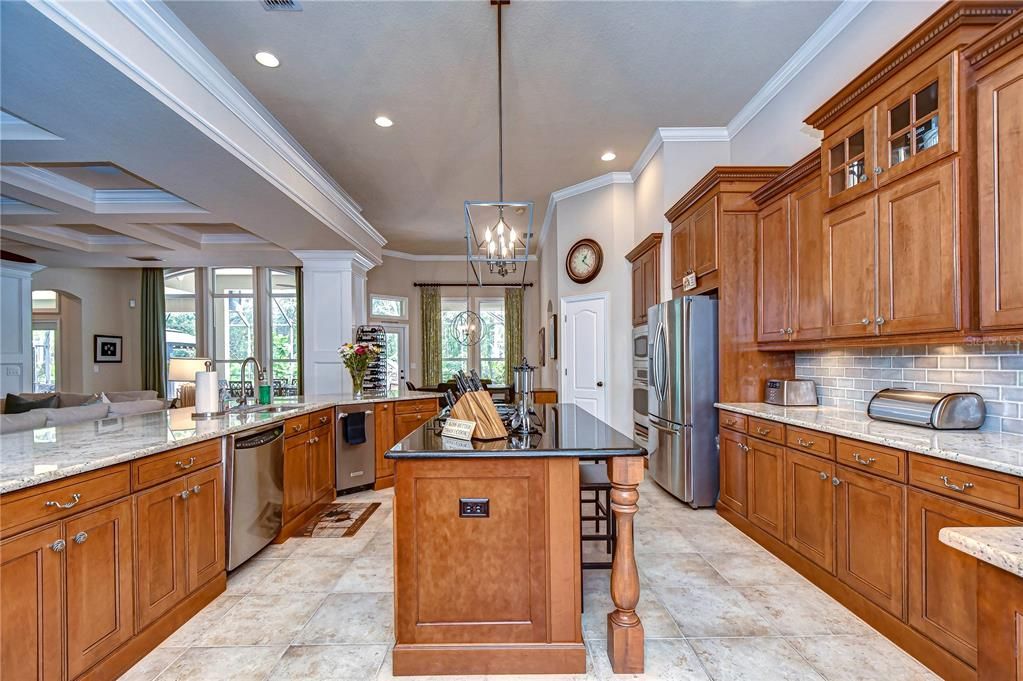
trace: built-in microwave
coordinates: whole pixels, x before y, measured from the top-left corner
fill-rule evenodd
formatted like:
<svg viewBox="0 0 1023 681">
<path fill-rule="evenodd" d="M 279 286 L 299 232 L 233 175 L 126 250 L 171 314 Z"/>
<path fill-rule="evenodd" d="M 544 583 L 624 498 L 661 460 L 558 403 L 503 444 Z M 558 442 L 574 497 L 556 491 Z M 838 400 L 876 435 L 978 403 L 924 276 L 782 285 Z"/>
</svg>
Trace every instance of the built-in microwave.
<svg viewBox="0 0 1023 681">
<path fill-rule="evenodd" d="M 644 324 L 633 328 L 632 336 L 633 344 L 633 359 L 634 363 L 643 363 L 645 366 L 648 353 L 648 326 Z"/>
</svg>

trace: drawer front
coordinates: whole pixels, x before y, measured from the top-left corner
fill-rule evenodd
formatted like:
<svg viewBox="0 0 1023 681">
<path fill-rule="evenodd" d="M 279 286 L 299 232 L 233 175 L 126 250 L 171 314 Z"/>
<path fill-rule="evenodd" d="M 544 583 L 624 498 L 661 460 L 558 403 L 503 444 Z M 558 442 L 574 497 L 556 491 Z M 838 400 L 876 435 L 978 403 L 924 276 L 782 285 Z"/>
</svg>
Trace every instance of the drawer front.
<svg viewBox="0 0 1023 681">
<path fill-rule="evenodd" d="M 780 444 L 785 444 L 785 428 L 782 424 L 768 420 L 751 417 L 748 420 L 748 433 L 752 436 Z"/>
<path fill-rule="evenodd" d="M 137 460 L 132 462 L 132 481 L 134 490 L 140 490 L 175 478 L 220 462 L 222 449 L 221 438 L 196 445 L 177 449 Z"/>
<path fill-rule="evenodd" d="M 835 440 L 832 435 L 791 426 L 785 428 L 787 444 L 790 448 L 831 459 L 835 459 Z"/>
<path fill-rule="evenodd" d="M 310 415 L 306 414 L 286 419 L 285 427 L 285 434 L 289 437 L 303 433 L 309 429 Z"/>
<path fill-rule="evenodd" d="M 0 534 L 7 536 L 69 516 L 130 494 L 130 466 L 125 463 L 3 495 L 0 499 Z"/>
<path fill-rule="evenodd" d="M 424 412 L 435 413 L 438 409 L 438 403 L 436 399 L 426 398 L 428 399 L 409 400 L 395 401 L 395 414 L 406 414 Z"/>
<path fill-rule="evenodd" d="M 747 416 L 726 411 L 719 411 L 719 426 L 741 432 L 746 432 L 747 428 Z"/>
<path fill-rule="evenodd" d="M 839 437 L 837 443 L 837 457 L 840 462 L 850 467 L 901 482 L 905 482 L 907 478 L 906 452 L 872 444 L 866 444 L 858 441 Z"/>
<path fill-rule="evenodd" d="M 909 477 L 910 484 L 952 498 L 1018 516 L 1023 516 L 1023 480 L 1004 474 L 954 463 L 921 455 L 910 454 Z"/>
<path fill-rule="evenodd" d="M 321 410 L 313 413 L 308 416 L 308 427 L 311 429 L 330 424 L 333 418 L 333 410 L 328 409 L 326 410 Z"/>
</svg>

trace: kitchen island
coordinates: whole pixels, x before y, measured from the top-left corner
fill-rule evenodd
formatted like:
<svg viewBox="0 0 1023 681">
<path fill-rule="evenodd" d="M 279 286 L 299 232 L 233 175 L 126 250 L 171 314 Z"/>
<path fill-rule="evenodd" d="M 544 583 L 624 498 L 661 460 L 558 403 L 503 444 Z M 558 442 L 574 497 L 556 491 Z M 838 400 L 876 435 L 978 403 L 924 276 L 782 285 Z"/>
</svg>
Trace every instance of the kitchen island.
<svg viewBox="0 0 1023 681">
<path fill-rule="evenodd" d="M 639 577 L 633 549 L 633 516 L 637 512 L 638 486 L 643 477 L 643 448 L 576 405 L 537 405 L 536 433 L 489 442 L 458 440 L 441 436 L 442 420 L 435 417 L 402 440 L 385 455 L 396 462 L 394 516 L 395 546 L 395 632 L 394 675 L 549 674 L 581 674 L 586 672 L 586 651 L 582 640 L 579 471 L 581 459 L 605 460 L 611 486 L 611 506 L 618 523 L 618 539 L 613 559 L 610 591 L 615 608 L 607 617 L 607 653 L 615 673 L 642 673 L 644 630 L 635 610 L 639 599 Z"/>
</svg>

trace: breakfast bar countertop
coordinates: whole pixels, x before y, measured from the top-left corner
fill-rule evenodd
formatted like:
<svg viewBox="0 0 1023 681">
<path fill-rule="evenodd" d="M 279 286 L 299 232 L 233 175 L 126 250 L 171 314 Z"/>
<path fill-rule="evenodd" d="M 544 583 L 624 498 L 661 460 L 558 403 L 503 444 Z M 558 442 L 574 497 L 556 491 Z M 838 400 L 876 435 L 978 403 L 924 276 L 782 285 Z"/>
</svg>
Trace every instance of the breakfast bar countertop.
<svg viewBox="0 0 1023 681">
<path fill-rule="evenodd" d="M 571 457 L 596 458 L 645 455 L 646 451 L 631 439 L 575 404 L 534 405 L 536 429 L 528 437 L 512 432 L 507 438 L 493 441 L 461 440 L 441 435 L 444 419 L 439 416 L 426 422 L 394 446 L 384 457 L 391 459 L 474 458 L 490 458 L 496 455 L 529 458 Z"/>
<path fill-rule="evenodd" d="M 942 543 L 1018 576 L 1023 578 L 1023 527 L 944 527 L 939 532 L 939 538 Z"/>
<path fill-rule="evenodd" d="M 193 408 L 184 408 L 102 419 L 0 435 L 0 494 L 128 461 L 183 446 L 217 438 L 322 409 L 358 404 L 419 399 L 437 399 L 439 394 L 402 389 L 357 399 L 350 394 L 318 395 L 281 399 L 268 406 L 292 406 L 296 408 L 281 412 L 259 412 L 258 407 L 206 420 L 192 420 Z"/>
<path fill-rule="evenodd" d="M 867 413 L 830 407 L 788 407 L 757 403 L 716 403 L 716 407 L 723 410 L 776 421 L 787 424 L 842 436 L 1013 475 L 1023 477 L 1023 435 L 969 430 L 936 430 L 870 419 Z"/>
</svg>

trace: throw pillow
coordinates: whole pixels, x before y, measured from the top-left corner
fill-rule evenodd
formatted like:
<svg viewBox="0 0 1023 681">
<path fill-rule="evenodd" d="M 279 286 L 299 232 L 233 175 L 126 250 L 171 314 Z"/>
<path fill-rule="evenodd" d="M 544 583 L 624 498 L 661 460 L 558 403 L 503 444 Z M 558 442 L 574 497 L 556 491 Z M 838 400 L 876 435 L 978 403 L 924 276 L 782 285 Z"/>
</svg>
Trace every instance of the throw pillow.
<svg viewBox="0 0 1023 681">
<path fill-rule="evenodd" d="M 164 400 L 154 399 L 152 400 L 137 400 L 125 402 L 114 402 L 109 405 L 110 409 L 109 416 L 120 416 L 150 412 L 160 411 L 164 409 Z"/>
<path fill-rule="evenodd" d="M 13 433 L 41 428 L 45 426 L 46 418 L 46 412 L 43 410 L 37 410 L 28 412 L 13 414 L 6 414 L 0 415 L 0 433 Z"/>
<path fill-rule="evenodd" d="M 91 405 L 46 410 L 46 427 L 66 425 L 83 422 L 99 420 L 106 417 L 109 410 L 109 405 L 100 403 Z"/>
<path fill-rule="evenodd" d="M 5 399 L 5 408 L 4 410 L 6 414 L 18 414 L 27 412 L 35 409 L 54 408 L 58 407 L 58 396 L 54 394 L 48 397 L 35 400 L 31 400 L 12 393 L 8 393 Z"/>
<path fill-rule="evenodd" d="M 93 393 L 78 393 L 60 392 L 58 395 L 58 404 L 59 408 L 75 407 L 93 403 L 99 397 Z"/>
<path fill-rule="evenodd" d="M 157 392 L 154 390 L 140 390 L 136 391 L 116 391 L 114 392 L 108 391 L 104 393 L 108 401 L 112 403 L 157 399 Z"/>
</svg>

